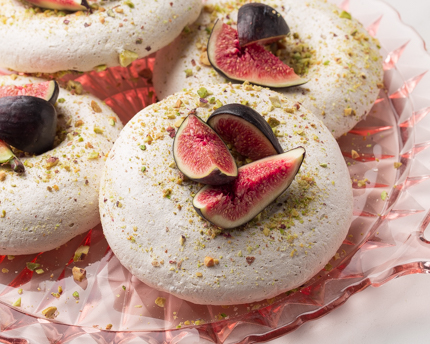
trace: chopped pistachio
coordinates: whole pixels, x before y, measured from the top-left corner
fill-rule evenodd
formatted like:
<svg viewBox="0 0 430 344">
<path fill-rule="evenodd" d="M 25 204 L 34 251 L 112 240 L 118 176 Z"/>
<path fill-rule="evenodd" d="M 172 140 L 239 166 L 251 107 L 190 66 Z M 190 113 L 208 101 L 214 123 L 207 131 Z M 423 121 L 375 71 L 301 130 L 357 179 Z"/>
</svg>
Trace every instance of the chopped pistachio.
<svg viewBox="0 0 430 344">
<path fill-rule="evenodd" d="M 51 319 L 55 317 L 55 313 L 57 312 L 57 307 L 51 306 L 52 307 L 48 307 L 42 311 L 42 313 L 46 318 L 50 318 Z"/>
<path fill-rule="evenodd" d="M 38 263 L 30 262 L 26 262 L 26 266 L 29 270 L 34 271 L 36 271 L 34 270 L 40 267 L 40 264 Z"/>
<path fill-rule="evenodd" d="M 383 191 L 381 194 L 381 199 L 384 201 L 387 199 L 388 195 L 386 191 Z"/>
<path fill-rule="evenodd" d="M 101 64 L 103 65 L 99 65 L 93 68 L 95 70 L 93 71 L 100 72 L 105 71 L 107 69 L 107 65 L 105 64 Z"/>
<path fill-rule="evenodd" d="M 92 152 L 87 155 L 87 158 L 90 160 L 98 159 L 99 157 L 99 153 L 95 151 Z"/>
<path fill-rule="evenodd" d="M 270 96 L 269 99 L 271 102 L 274 108 L 281 108 L 281 105 L 280 100 L 278 96 Z"/>
<path fill-rule="evenodd" d="M 75 299 L 79 299 L 79 294 L 76 290 L 75 293 L 74 291 L 72 295 Z"/>
<path fill-rule="evenodd" d="M 201 98 L 206 98 L 208 95 L 209 94 L 206 88 L 202 87 L 197 91 L 197 93 L 200 97 Z"/>
<path fill-rule="evenodd" d="M 193 76 L 193 72 L 192 69 L 186 69 L 185 72 L 186 78 Z"/>
<path fill-rule="evenodd" d="M 345 11 L 342 11 L 339 16 L 341 18 L 349 19 L 350 20 L 352 19 L 351 14 Z"/>
<path fill-rule="evenodd" d="M 99 113 L 103 112 L 102 111 L 102 110 L 96 101 L 92 100 L 91 103 L 91 108 L 92 108 L 94 112 Z"/>
<path fill-rule="evenodd" d="M 81 246 L 76 249 L 73 260 L 75 262 L 83 260 L 86 256 L 88 254 L 89 250 L 90 247 L 86 245 L 82 246 Z"/>
<path fill-rule="evenodd" d="M 166 300 L 164 297 L 157 297 L 156 301 L 155 299 L 155 304 L 158 306 L 163 308 L 165 306 Z"/>
<path fill-rule="evenodd" d="M 74 280 L 80 282 L 86 277 L 86 270 L 78 267 L 73 267 L 72 272 Z"/>
<path fill-rule="evenodd" d="M 40 268 L 41 269 L 37 269 L 34 271 L 38 274 L 43 274 L 44 272 L 44 270 Z"/>
<path fill-rule="evenodd" d="M 18 298 L 12 305 L 12 306 L 17 307 L 21 307 L 21 298 Z"/>
<path fill-rule="evenodd" d="M 274 128 L 281 124 L 281 122 L 275 118 L 271 117 L 269 117 L 267 121 L 271 128 Z"/>
<path fill-rule="evenodd" d="M 120 64 L 122 67 L 126 67 L 129 65 L 138 58 L 138 54 L 134 52 L 127 50 L 125 50 L 121 52 L 119 56 Z"/>
</svg>

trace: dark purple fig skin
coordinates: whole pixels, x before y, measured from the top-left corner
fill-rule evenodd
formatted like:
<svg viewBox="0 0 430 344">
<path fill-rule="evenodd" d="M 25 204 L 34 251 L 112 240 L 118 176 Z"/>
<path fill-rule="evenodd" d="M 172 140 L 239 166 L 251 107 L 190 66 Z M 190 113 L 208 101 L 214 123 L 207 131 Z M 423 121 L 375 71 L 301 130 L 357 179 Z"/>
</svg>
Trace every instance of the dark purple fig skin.
<svg viewBox="0 0 430 344">
<path fill-rule="evenodd" d="M 30 96 L 9 96 L 0 98 L 0 139 L 12 146 L 23 151 L 33 154 L 41 154 L 52 149 L 56 133 L 57 123 L 57 114 L 54 106 L 49 102 L 41 98 Z"/>
<path fill-rule="evenodd" d="M 276 41 L 286 36 L 291 32 L 284 18 L 273 8 L 267 5 L 260 3 L 248 3 L 239 8 L 238 15 L 237 28 L 240 46 L 245 46 L 254 42 L 268 43 Z"/>
<path fill-rule="evenodd" d="M 210 116 L 207 121 L 208 125 L 212 127 L 216 131 L 212 124 L 212 121 L 217 115 L 226 114 L 238 117 L 250 123 L 255 126 L 255 130 L 259 130 L 270 142 L 278 154 L 280 154 L 284 152 L 278 140 L 274 134 L 270 126 L 258 112 L 247 106 L 241 104 L 235 103 L 231 103 L 223 106 L 214 111 Z M 221 137 L 222 137 L 222 133 L 218 133 Z"/>
</svg>

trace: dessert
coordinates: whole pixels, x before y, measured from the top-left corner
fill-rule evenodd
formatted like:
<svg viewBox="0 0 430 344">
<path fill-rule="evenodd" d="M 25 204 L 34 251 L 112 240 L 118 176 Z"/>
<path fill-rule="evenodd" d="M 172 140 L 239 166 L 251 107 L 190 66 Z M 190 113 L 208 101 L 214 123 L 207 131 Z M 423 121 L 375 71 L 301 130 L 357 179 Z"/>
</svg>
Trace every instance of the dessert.
<svg viewBox="0 0 430 344">
<path fill-rule="evenodd" d="M 301 103 L 323 121 L 335 137 L 344 134 L 368 113 L 379 92 L 379 88 L 382 84 L 382 59 L 379 53 L 377 41 L 369 35 L 359 22 L 352 18 L 350 14 L 329 3 L 318 0 L 305 1 L 297 0 L 268 0 L 264 2 L 276 9 L 285 19 L 292 33 L 284 40 L 270 46 L 271 51 L 288 65 L 294 68 L 296 74 L 309 81 L 304 85 L 279 90 L 292 101 Z M 164 48 L 157 54 L 154 69 L 154 84 L 157 95 L 161 99 L 185 88 L 196 87 L 201 84 L 222 83 L 228 81 L 212 68 L 206 51 L 210 32 L 216 20 L 221 19 L 235 30 L 238 8 L 246 2 L 241 0 L 240 5 L 227 1 L 208 1 L 200 17 L 189 29 L 168 46 Z"/>
<path fill-rule="evenodd" d="M 100 221 L 97 203 L 100 177 L 105 158 L 123 126 L 114 112 L 100 100 L 90 95 L 76 95 L 60 87 L 55 109 L 58 116 L 58 122 L 56 126 L 54 147 L 37 155 L 17 151 L 13 152 L 22 164 L 25 170 L 16 172 L 7 163 L 0 166 L 0 184 L 2 196 L 0 207 L 0 255 L 14 255 L 36 253 L 53 249 L 65 243 L 75 236 L 92 228 Z M 0 88 L 42 83 L 42 79 L 12 76 L 0 76 Z"/>
<path fill-rule="evenodd" d="M 350 178 L 342 155 L 334 138 L 323 124 L 299 104 L 285 98 L 276 92 L 244 83 L 244 85 L 212 85 L 175 94 L 156 104 L 149 106 L 136 115 L 126 126 L 110 152 L 103 172 L 99 202 L 104 234 L 111 248 L 122 264 L 134 275 L 148 285 L 194 303 L 218 305 L 246 303 L 272 297 L 301 285 L 323 268 L 334 255 L 346 236 L 352 216 L 352 191 Z M 203 185 L 186 179 L 176 166 L 172 151 L 173 140 L 181 123 L 191 111 L 205 121 L 219 107 L 233 103 L 245 104 L 261 114 L 271 124 L 282 148 L 286 152 L 299 147 L 301 156 L 306 149 L 306 155 L 298 173 L 288 189 L 251 221 L 235 229 L 223 230 L 200 217 L 193 208 L 193 199 Z M 237 165 L 245 165 L 246 161 L 236 155 Z"/>
<path fill-rule="evenodd" d="M 74 12 L 42 8 L 25 1 L 7 0 L 0 0 L 0 57 L 1 55 L 0 68 L 8 68 L 19 72 L 38 73 L 52 73 L 66 70 L 89 71 L 94 69 L 99 70 L 118 65 L 126 66 L 136 59 L 141 58 L 153 53 L 173 40 L 185 26 L 192 23 L 200 13 L 201 0 L 171 0 L 145 1 L 141 0 L 125 1 L 91 1 L 88 9 Z"/>
</svg>

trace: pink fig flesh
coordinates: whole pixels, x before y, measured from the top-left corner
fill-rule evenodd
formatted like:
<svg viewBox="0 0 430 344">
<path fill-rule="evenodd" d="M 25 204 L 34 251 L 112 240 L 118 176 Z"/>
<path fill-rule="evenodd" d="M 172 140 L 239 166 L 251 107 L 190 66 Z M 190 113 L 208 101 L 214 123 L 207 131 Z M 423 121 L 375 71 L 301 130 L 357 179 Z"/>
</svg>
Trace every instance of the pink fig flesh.
<svg viewBox="0 0 430 344">
<path fill-rule="evenodd" d="M 44 99 L 54 105 L 58 97 L 59 91 L 59 87 L 57 82 L 53 80 L 48 81 L 37 83 L 33 83 L 21 85 L 10 85 L 0 86 L 0 98 L 10 96 L 17 96 L 21 95 L 32 96 Z"/>
<path fill-rule="evenodd" d="M 225 184 L 237 177 L 237 167 L 233 158 L 227 147 L 215 131 L 195 115 L 190 114 L 184 121 L 175 136 L 173 148 L 173 153 L 178 169 L 189 178 L 195 181 L 206 184 L 215 185 Z"/>
<path fill-rule="evenodd" d="M 86 0 L 27 0 L 27 2 L 31 3 L 39 7 L 46 8 L 46 9 L 63 10 L 72 11 L 87 10 L 89 7 Z"/>
<path fill-rule="evenodd" d="M 217 72 L 232 80 L 243 81 L 248 81 L 255 84 L 276 88 L 295 86 L 304 84 L 308 81 L 295 74 L 294 70 L 264 48 L 261 44 L 255 43 L 242 47 L 240 46 L 237 31 L 218 19 L 213 28 L 207 47 L 208 58 L 211 64 Z"/>
<path fill-rule="evenodd" d="M 299 170 L 305 155 L 305 150 L 302 146 L 284 153 L 272 156 L 254 162 L 239 168 L 237 178 L 228 184 L 217 186 L 205 186 L 197 193 L 193 200 L 193 206 L 200 215 L 207 220 L 217 226 L 226 229 L 234 228 L 244 224 L 252 219 L 262 211 L 288 188 Z"/>
</svg>

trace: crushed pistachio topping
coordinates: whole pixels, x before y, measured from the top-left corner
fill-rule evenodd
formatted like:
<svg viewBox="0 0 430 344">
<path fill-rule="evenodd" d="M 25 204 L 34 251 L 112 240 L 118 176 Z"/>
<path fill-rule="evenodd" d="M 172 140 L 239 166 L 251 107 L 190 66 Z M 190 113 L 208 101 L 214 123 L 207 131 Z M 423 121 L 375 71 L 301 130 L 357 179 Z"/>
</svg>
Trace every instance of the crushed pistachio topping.
<svg viewBox="0 0 430 344">
<path fill-rule="evenodd" d="M 356 159 L 360 157 L 360 156 L 357 151 L 353 150 L 351 150 L 351 157 L 354 159 Z"/>
<path fill-rule="evenodd" d="M 39 263 L 30 262 L 26 262 L 26 266 L 29 270 L 34 271 L 41 266 L 40 265 Z"/>
<path fill-rule="evenodd" d="M 73 260 L 74 262 L 81 261 L 85 258 L 89 251 L 89 249 L 90 247 L 86 245 L 82 246 L 80 246 L 76 249 Z"/>
<path fill-rule="evenodd" d="M 340 18 L 348 19 L 351 20 L 352 18 L 351 14 L 345 11 L 342 11 L 339 15 Z"/>
<path fill-rule="evenodd" d="M 43 310 L 42 313 L 45 317 L 49 319 L 53 319 L 54 318 L 57 311 L 57 307 L 51 306 L 52 307 L 48 307 Z"/>
<path fill-rule="evenodd" d="M 73 277 L 75 281 L 82 282 L 83 280 L 86 276 L 86 270 L 78 267 L 73 267 L 72 271 Z"/>
<path fill-rule="evenodd" d="M 280 121 L 275 118 L 271 117 L 269 117 L 267 121 L 271 128 L 274 128 L 280 125 L 281 123 Z"/>
<path fill-rule="evenodd" d="M 285 38 L 281 41 L 272 45 L 273 50 L 272 51 L 273 53 L 289 66 L 294 69 L 294 72 L 299 75 L 306 75 L 311 67 L 316 63 L 316 51 L 311 47 L 300 37 L 298 33 L 293 33 L 293 34 Z"/>
<path fill-rule="evenodd" d="M 197 91 L 197 92 L 201 99 L 202 98 L 206 98 L 209 94 L 209 93 L 206 88 L 202 87 Z"/>
<path fill-rule="evenodd" d="M 69 80 L 66 85 L 66 89 L 72 93 L 72 94 L 76 94 L 81 95 L 83 92 L 83 87 L 81 83 L 76 81 L 70 80 Z"/>
<path fill-rule="evenodd" d="M 103 112 L 102 111 L 102 110 L 96 101 L 92 100 L 91 103 L 91 108 L 92 108 L 94 112 L 99 113 Z"/>
<path fill-rule="evenodd" d="M 122 67 L 126 67 L 129 65 L 138 58 L 138 54 L 134 52 L 128 50 L 124 50 L 119 54 L 119 58 L 120 64 Z"/>
<path fill-rule="evenodd" d="M 164 308 L 165 307 L 166 299 L 163 297 L 157 297 L 155 301 L 155 304 L 160 307 Z"/>
<path fill-rule="evenodd" d="M 12 305 L 12 306 L 17 307 L 21 307 L 21 298 L 18 298 Z"/>
<path fill-rule="evenodd" d="M 395 169 L 399 169 L 403 164 L 400 162 L 394 162 L 394 167 Z"/>
</svg>

